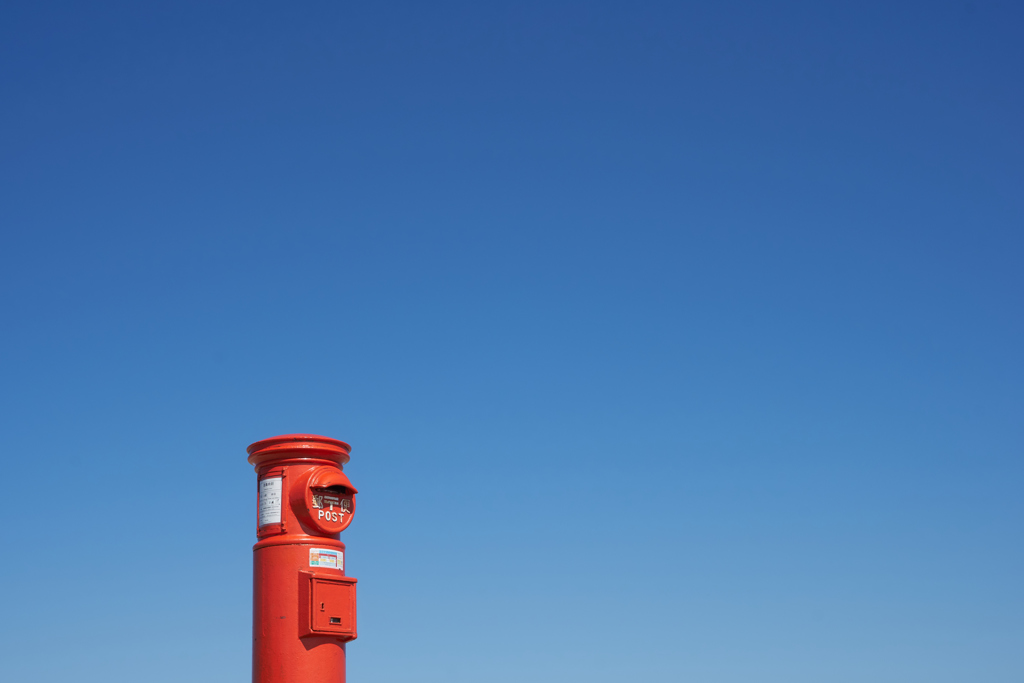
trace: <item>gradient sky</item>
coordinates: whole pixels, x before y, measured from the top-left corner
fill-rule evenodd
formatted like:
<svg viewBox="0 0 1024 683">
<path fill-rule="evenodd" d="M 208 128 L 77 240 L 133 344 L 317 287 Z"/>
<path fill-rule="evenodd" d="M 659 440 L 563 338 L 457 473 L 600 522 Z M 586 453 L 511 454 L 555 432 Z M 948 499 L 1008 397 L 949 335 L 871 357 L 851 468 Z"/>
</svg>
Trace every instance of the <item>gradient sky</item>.
<svg viewBox="0 0 1024 683">
<path fill-rule="evenodd" d="M 255 477 L 243 450 L 251 442 L 283 432 L 314 432 L 350 441 L 359 512 L 343 539 L 359 586 L 360 638 L 348 648 L 352 683 L 406 682 L 1005 683 L 1024 681 L 1024 39 L 1024 8 L 1015 2 L 549 2 L 294 3 L 7 3 L 0 13 L 0 316 L 0 424 L 3 448 L 0 675 L 5 681 L 248 682 Z"/>
</svg>

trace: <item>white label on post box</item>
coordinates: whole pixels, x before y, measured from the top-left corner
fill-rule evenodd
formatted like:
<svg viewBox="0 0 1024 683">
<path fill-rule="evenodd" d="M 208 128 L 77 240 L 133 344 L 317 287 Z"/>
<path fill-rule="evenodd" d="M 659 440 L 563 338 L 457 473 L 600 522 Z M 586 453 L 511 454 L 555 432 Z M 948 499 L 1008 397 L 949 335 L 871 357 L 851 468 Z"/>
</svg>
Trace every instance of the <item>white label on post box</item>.
<svg viewBox="0 0 1024 683">
<path fill-rule="evenodd" d="M 258 525 L 262 526 L 281 522 L 282 481 L 280 477 L 262 479 L 259 483 L 258 514 Z"/>
<path fill-rule="evenodd" d="M 344 555 L 342 551 L 330 549 L 311 548 L 309 563 L 311 567 L 335 568 L 340 570 L 344 570 Z"/>
</svg>

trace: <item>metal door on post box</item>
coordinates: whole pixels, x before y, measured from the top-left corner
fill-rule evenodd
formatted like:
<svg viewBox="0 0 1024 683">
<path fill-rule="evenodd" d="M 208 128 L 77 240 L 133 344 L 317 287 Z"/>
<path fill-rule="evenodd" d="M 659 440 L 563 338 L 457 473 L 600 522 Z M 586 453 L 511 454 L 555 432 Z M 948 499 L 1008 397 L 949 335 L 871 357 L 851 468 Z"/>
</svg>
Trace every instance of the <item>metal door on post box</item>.
<svg viewBox="0 0 1024 683">
<path fill-rule="evenodd" d="M 341 640 L 349 640 L 357 638 L 356 615 L 356 579 L 342 576 L 328 577 L 308 572 L 300 572 L 300 593 L 305 599 L 300 601 L 300 609 L 305 608 L 306 614 L 299 615 L 299 621 L 303 631 L 302 636 L 334 636 Z"/>
</svg>

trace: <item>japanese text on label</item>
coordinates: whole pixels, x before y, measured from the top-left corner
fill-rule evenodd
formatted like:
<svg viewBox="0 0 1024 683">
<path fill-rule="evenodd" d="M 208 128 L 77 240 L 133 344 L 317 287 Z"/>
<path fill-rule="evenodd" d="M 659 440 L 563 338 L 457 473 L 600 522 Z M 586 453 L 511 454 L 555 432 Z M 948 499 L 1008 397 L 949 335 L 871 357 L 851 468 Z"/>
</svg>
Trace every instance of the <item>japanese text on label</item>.
<svg viewBox="0 0 1024 683">
<path fill-rule="evenodd" d="M 262 526 L 281 522 L 282 479 L 279 477 L 262 479 L 259 483 L 258 525 Z"/>
</svg>

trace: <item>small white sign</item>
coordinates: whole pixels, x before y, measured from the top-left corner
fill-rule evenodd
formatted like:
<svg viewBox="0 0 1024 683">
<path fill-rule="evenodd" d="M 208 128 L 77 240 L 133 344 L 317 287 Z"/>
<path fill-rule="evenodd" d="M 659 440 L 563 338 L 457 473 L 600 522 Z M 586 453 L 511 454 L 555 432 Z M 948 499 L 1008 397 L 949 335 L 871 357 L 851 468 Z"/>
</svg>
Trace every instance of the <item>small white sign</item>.
<svg viewBox="0 0 1024 683">
<path fill-rule="evenodd" d="M 282 479 L 279 477 L 262 479 L 259 483 L 258 524 L 261 527 L 268 524 L 281 523 Z"/>
<path fill-rule="evenodd" d="M 309 567 L 333 568 L 335 569 L 344 570 L 344 554 L 342 551 L 330 549 L 310 548 L 309 563 Z"/>
</svg>

